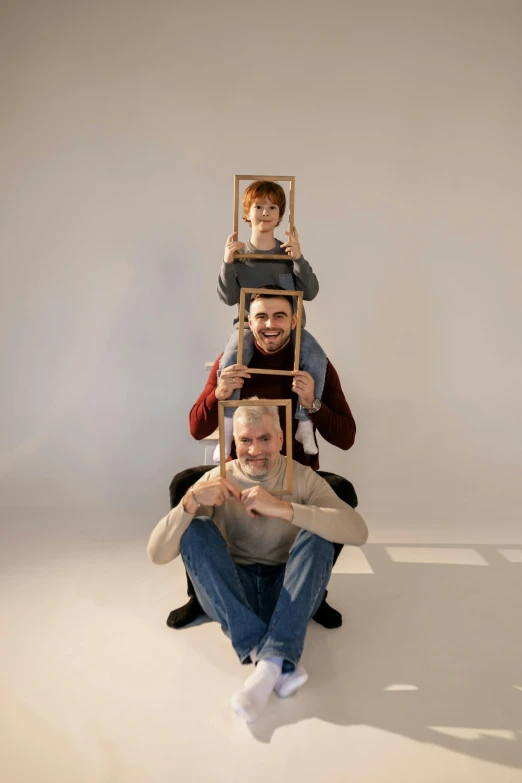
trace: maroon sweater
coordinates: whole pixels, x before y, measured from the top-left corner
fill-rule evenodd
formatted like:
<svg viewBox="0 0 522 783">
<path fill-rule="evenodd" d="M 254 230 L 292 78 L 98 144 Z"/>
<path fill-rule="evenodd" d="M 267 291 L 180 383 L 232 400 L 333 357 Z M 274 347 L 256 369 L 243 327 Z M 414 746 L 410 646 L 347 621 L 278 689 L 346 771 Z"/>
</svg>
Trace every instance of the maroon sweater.
<svg viewBox="0 0 522 783">
<path fill-rule="evenodd" d="M 321 401 L 321 409 L 310 416 L 314 427 L 326 441 L 344 450 L 349 449 L 354 443 L 356 427 L 352 414 L 343 393 L 337 373 L 328 360 L 324 390 Z M 189 415 L 190 431 L 193 437 L 200 440 L 212 434 L 218 426 L 218 402 L 215 396 L 220 356 L 214 364 L 209 374 L 207 384 L 192 408 Z M 254 396 L 271 399 L 293 399 L 292 409 L 295 414 L 298 399 L 296 394 L 291 390 L 292 376 L 253 374 L 250 378 L 245 380 L 241 393 L 242 400 Z M 261 369 L 293 370 L 294 348 L 290 341 L 285 348 L 269 355 L 257 347 L 249 367 Z M 306 455 L 301 444 L 294 439 L 298 421 L 293 418 L 293 458 L 300 463 L 308 466 L 315 470 L 319 469 L 319 455 Z M 284 415 L 284 410 L 280 407 L 281 425 L 286 438 Z M 285 442 L 281 453 L 286 454 Z M 232 459 L 236 456 L 232 445 Z"/>
</svg>

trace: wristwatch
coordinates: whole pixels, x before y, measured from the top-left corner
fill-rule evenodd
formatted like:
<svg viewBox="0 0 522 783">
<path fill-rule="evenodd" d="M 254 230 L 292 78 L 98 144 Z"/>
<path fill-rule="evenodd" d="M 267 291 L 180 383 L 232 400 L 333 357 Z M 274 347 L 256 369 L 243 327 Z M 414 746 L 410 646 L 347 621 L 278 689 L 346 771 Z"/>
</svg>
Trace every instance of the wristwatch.
<svg viewBox="0 0 522 783">
<path fill-rule="evenodd" d="M 319 399 L 315 398 L 314 400 L 311 408 L 304 408 L 307 414 L 311 415 L 319 411 L 321 407 L 321 402 Z"/>
</svg>

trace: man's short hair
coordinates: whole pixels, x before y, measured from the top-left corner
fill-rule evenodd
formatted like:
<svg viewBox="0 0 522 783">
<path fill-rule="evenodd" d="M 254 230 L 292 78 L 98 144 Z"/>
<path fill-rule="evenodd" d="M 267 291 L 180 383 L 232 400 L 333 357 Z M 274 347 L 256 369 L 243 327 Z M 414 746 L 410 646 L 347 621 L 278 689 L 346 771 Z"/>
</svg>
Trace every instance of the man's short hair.
<svg viewBox="0 0 522 783">
<path fill-rule="evenodd" d="M 286 295 L 281 295 L 276 292 L 281 291 L 286 290 L 284 289 L 274 284 L 267 284 L 269 285 L 259 286 L 262 288 L 273 290 L 274 294 L 256 293 L 251 295 L 250 299 L 249 308 L 253 302 L 259 299 L 280 298 L 287 300 L 290 304 L 292 311 L 294 311 L 294 297 Z"/>
<path fill-rule="evenodd" d="M 279 217 L 278 226 L 283 217 L 286 207 L 286 197 L 283 188 L 275 182 L 264 180 L 259 180 L 250 184 L 245 190 L 243 196 L 243 208 L 244 214 L 243 218 L 247 223 L 251 223 L 249 216 L 250 208 L 255 201 L 262 198 L 266 198 L 272 203 L 279 207 Z"/>
<path fill-rule="evenodd" d="M 236 425 L 237 421 L 244 421 L 249 425 L 253 426 L 259 423 L 263 416 L 267 415 L 272 419 L 276 433 L 279 435 L 282 431 L 279 414 L 277 406 L 260 405 L 258 406 L 241 406 L 237 407 L 233 417 L 233 429 L 235 435 Z M 259 399 L 257 396 L 248 399 Z"/>
</svg>

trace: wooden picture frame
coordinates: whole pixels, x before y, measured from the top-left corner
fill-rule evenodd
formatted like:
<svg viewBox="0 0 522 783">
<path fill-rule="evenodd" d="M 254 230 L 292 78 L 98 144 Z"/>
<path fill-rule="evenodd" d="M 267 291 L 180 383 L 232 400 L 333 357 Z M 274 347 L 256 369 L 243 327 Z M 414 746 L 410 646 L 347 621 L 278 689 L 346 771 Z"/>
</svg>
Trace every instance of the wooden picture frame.
<svg viewBox="0 0 522 783">
<path fill-rule="evenodd" d="M 233 231 L 238 233 L 239 223 L 239 214 L 238 212 L 240 203 L 239 194 L 239 185 L 241 181 L 260 181 L 289 182 L 289 199 L 288 207 L 289 217 L 288 232 L 292 233 L 294 225 L 295 180 L 295 176 L 250 175 L 234 175 L 234 202 Z M 283 254 L 243 254 L 237 253 L 234 258 L 241 259 L 250 258 L 254 259 L 275 260 L 281 260 Z"/>
<path fill-rule="evenodd" d="M 286 418 L 285 419 L 285 436 L 287 468 L 287 486 L 281 490 L 270 490 L 271 494 L 278 495 L 291 495 L 293 490 L 293 466 L 292 462 L 293 456 L 292 443 L 293 445 L 292 420 L 292 399 L 248 399 L 246 400 L 234 400 L 218 401 L 218 421 L 220 456 L 220 474 L 222 478 L 226 478 L 225 439 L 224 438 L 224 409 L 230 407 L 255 407 L 262 406 L 285 407 Z"/>
<path fill-rule="evenodd" d="M 243 364 L 243 345 L 245 324 L 246 294 L 252 294 L 263 293 L 273 297 L 282 296 L 293 296 L 297 297 L 297 313 L 296 334 L 294 354 L 294 365 L 293 370 L 274 370 L 250 368 L 247 370 L 252 374 L 292 375 L 292 372 L 297 371 L 299 368 L 301 337 L 303 302 L 303 291 L 291 290 L 284 290 L 257 288 L 242 288 L 240 292 L 240 300 L 238 330 L 238 341 L 237 364 Z"/>
</svg>

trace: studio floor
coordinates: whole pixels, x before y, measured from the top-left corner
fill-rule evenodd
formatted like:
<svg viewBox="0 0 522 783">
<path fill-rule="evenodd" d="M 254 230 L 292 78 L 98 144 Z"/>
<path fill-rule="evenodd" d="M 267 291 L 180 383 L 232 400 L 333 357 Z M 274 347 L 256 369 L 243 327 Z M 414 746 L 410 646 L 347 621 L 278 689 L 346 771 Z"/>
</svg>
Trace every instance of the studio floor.
<svg viewBox="0 0 522 783">
<path fill-rule="evenodd" d="M 377 536 L 361 550 L 345 548 L 331 579 L 329 601 L 344 614 L 343 627 L 329 632 L 311 621 L 302 662 L 311 678 L 298 694 L 283 701 L 274 695 L 259 723 L 246 726 L 228 703 L 251 669 L 240 665 L 216 623 L 205 622 L 177 632 L 164 624 L 170 610 L 185 600 L 185 580 L 181 561 L 162 567 L 150 565 L 144 549 L 154 523 L 78 519 L 73 515 L 44 523 L 42 514 L 4 521 L 1 561 L 2 651 L 2 741 L 0 777 L 6 783 L 160 783 L 204 781 L 367 783 L 519 783 L 522 779 L 522 624 L 519 617 L 522 580 L 522 541 L 506 534 L 496 544 L 459 540 L 424 543 L 387 530 L 387 540 Z"/>
</svg>

